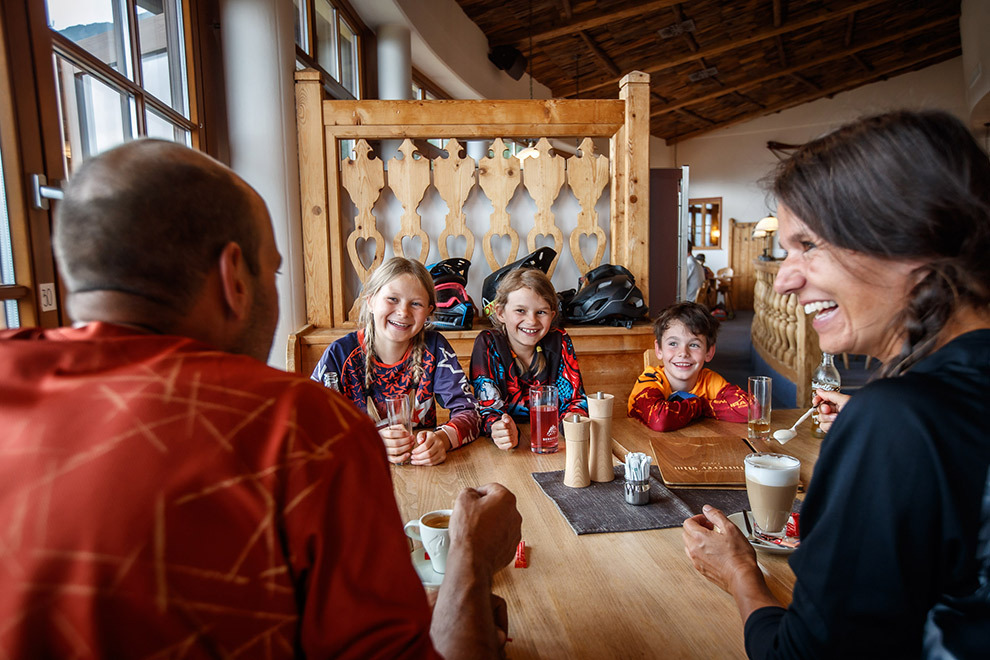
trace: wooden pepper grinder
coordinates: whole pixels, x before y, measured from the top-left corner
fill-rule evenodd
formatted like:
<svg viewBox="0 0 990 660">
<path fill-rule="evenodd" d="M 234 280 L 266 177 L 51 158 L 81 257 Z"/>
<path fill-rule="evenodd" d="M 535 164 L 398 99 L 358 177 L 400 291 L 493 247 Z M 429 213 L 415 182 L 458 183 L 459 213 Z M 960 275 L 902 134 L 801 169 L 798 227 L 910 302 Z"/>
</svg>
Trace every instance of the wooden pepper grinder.
<svg viewBox="0 0 990 660">
<path fill-rule="evenodd" d="M 611 425 L 614 396 L 600 391 L 589 396 L 588 400 L 591 423 L 591 439 L 589 463 L 590 477 L 592 481 L 601 482 L 611 482 L 614 478 L 612 452 Z"/>
<path fill-rule="evenodd" d="M 573 488 L 582 488 L 590 485 L 589 464 L 589 448 L 592 423 L 589 418 L 574 414 L 564 418 L 563 423 L 564 434 L 566 445 L 566 461 L 564 479 L 564 485 Z"/>
</svg>

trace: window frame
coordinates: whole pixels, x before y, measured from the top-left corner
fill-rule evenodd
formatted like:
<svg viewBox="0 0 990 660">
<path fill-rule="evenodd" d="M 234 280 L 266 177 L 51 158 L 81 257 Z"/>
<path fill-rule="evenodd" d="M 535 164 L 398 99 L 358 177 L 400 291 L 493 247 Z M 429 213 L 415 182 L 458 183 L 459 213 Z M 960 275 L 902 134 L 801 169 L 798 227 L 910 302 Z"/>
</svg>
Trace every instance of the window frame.
<svg viewBox="0 0 990 660">
<path fill-rule="evenodd" d="M 706 239 L 703 244 L 694 243 L 693 250 L 722 250 L 722 229 L 723 197 L 709 197 L 707 198 L 691 198 L 688 202 L 688 236 L 693 242 L 697 232 L 697 218 L 701 218 L 702 232 Z M 717 211 L 711 213 L 705 212 L 705 206 L 710 204 L 717 207 Z M 706 223 L 705 218 L 710 215 L 712 219 L 710 223 Z M 693 209 L 700 206 L 701 211 L 696 213 Z M 709 225 L 707 229 L 705 224 Z"/>
<path fill-rule="evenodd" d="M 334 9 L 335 29 L 336 67 L 338 71 L 330 72 L 319 63 L 316 54 L 316 25 L 315 0 L 300 0 L 300 6 L 304 9 L 305 15 L 300 17 L 305 45 L 295 44 L 298 68 L 311 68 L 320 72 L 323 85 L 330 97 L 339 100 L 356 100 L 368 98 L 370 88 L 368 71 L 371 67 L 370 47 L 373 43 L 373 34 L 356 13 L 346 0 L 324 0 Z M 356 94 L 347 89 L 342 83 L 339 71 L 342 60 L 342 52 L 341 41 L 339 37 L 341 19 L 354 34 L 357 41 L 355 66 Z"/>
</svg>

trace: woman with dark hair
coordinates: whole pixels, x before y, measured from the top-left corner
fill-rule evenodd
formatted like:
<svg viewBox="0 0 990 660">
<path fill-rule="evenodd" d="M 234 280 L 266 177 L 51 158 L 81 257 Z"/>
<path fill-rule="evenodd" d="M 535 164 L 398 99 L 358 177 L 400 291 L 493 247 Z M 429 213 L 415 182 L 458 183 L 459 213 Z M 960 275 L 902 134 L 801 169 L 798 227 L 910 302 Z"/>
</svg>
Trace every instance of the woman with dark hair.
<svg viewBox="0 0 990 660">
<path fill-rule="evenodd" d="M 789 561 L 796 577 L 792 604 L 784 610 L 770 593 L 749 544 L 722 512 L 710 507 L 684 523 L 686 552 L 701 573 L 734 596 L 744 623 L 749 657 L 986 657 L 990 649 L 990 433 L 986 428 L 990 387 L 990 163 L 964 125 L 946 112 L 893 112 L 860 120 L 807 144 L 779 165 L 772 188 L 777 201 L 781 246 L 788 251 L 774 285 L 779 294 L 794 293 L 815 326 L 823 352 L 868 354 L 884 362 L 880 376 L 850 399 L 831 398 L 842 410 L 823 444 L 801 513 L 802 544 Z"/>
</svg>

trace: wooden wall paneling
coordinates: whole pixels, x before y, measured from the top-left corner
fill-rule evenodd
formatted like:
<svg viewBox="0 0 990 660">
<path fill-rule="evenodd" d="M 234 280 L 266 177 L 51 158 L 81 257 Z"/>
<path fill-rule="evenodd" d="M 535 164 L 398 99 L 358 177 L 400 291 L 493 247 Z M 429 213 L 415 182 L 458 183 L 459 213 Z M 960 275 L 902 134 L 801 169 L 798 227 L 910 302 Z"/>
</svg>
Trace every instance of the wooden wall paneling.
<svg viewBox="0 0 990 660">
<path fill-rule="evenodd" d="M 563 236 L 561 230 L 556 225 L 552 210 L 552 206 L 565 180 L 565 158 L 551 153 L 552 148 L 546 137 L 541 137 L 536 146 L 538 156 L 527 159 L 523 166 L 523 184 L 535 201 L 536 209 L 533 227 L 527 236 L 527 246 L 530 252 L 537 249 L 536 237 L 540 235 L 552 236 L 554 242 L 553 246 L 557 253 L 548 271 L 548 276 L 552 276 L 563 249 Z"/>
<path fill-rule="evenodd" d="M 733 269 L 732 294 L 733 309 L 754 309 L 754 300 L 753 295 L 755 283 L 754 263 L 762 252 L 764 239 L 752 237 L 756 222 L 743 223 L 733 218 L 729 221 L 730 231 L 730 246 L 728 266 Z"/>
<path fill-rule="evenodd" d="M 344 229 L 341 210 L 342 204 L 341 185 L 341 161 L 340 142 L 328 127 L 325 132 L 326 165 L 328 228 L 330 242 L 329 267 L 331 275 L 331 285 L 332 295 L 331 299 L 333 326 L 339 326 L 347 322 L 347 316 L 344 289 L 345 276 L 344 247 Z"/>
<path fill-rule="evenodd" d="M 452 138 L 446 144 L 447 157 L 434 160 L 434 184 L 449 208 L 445 221 L 445 226 L 438 239 L 438 248 L 442 259 L 449 259 L 448 238 L 462 236 L 466 238 L 466 244 L 464 257 L 469 259 L 474 254 L 475 236 L 467 227 L 463 207 L 475 183 L 476 164 L 473 158 L 462 155 L 464 149 L 458 141 Z"/>
<path fill-rule="evenodd" d="M 326 171 L 328 161 L 323 124 L 320 112 L 322 91 L 319 72 L 311 70 L 295 72 L 295 85 L 302 233 L 304 256 L 306 309 L 307 324 L 326 326 L 333 325 L 331 284 L 332 278 L 329 265 L 330 246 L 328 202 L 328 185 Z"/>
<path fill-rule="evenodd" d="M 580 155 L 570 158 L 567 163 L 567 180 L 581 207 L 577 220 L 577 227 L 570 233 L 569 242 L 572 256 L 581 275 L 600 265 L 604 254 L 606 243 L 606 234 L 599 224 L 595 206 L 609 180 L 609 159 L 595 153 L 594 145 L 591 138 L 584 138 L 579 147 Z M 580 239 L 582 235 L 595 236 L 597 241 L 595 253 L 589 265 L 580 249 Z"/>
<path fill-rule="evenodd" d="M 350 195 L 358 210 L 354 231 L 347 238 L 347 250 L 351 260 L 351 265 L 356 271 L 361 282 L 366 282 L 371 273 L 382 263 L 384 255 L 384 237 L 378 229 L 372 210 L 384 187 L 384 165 L 379 158 L 368 158 L 372 147 L 363 139 L 358 141 L 355 147 L 356 158 L 341 161 L 341 182 Z M 375 239 L 375 254 L 371 264 L 366 267 L 358 254 L 357 239 Z M 348 314 L 348 320 L 356 321 L 359 309 L 359 298 L 356 296 Z"/>
<path fill-rule="evenodd" d="M 417 258 L 421 263 L 426 263 L 430 247 L 430 239 L 422 227 L 422 220 L 418 212 L 418 208 L 430 184 L 430 160 L 419 153 L 411 140 L 406 138 L 397 150 L 404 158 L 393 157 L 388 164 L 388 185 L 402 206 L 401 227 L 394 237 L 393 246 L 396 255 L 406 257 L 402 240 L 407 237 L 416 237 L 420 239 L 420 252 Z M 414 158 L 414 154 L 418 154 L 420 158 Z"/>
<path fill-rule="evenodd" d="M 516 260 L 520 241 L 519 234 L 511 225 L 507 207 L 521 181 L 519 160 L 514 156 L 504 157 L 506 147 L 501 138 L 496 138 L 491 145 L 492 155 L 481 159 L 478 165 L 478 174 L 479 184 L 493 205 L 493 211 L 490 222 L 490 228 L 483 238 L 483 249 L 489 266 L 493 272 L 506 264 Z M 504 263 L 498 263 L 490 243 L 495 236 L 508 236 L 511 243 L 508 257 Z"/>
</svg>

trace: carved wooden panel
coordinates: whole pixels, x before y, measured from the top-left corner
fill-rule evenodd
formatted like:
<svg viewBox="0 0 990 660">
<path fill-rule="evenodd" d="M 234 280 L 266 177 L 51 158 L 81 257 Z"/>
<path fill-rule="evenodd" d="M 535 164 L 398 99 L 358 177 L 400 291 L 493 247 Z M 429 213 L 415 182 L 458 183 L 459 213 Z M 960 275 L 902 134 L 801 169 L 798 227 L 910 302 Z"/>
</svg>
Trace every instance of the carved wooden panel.
<svg viewBox="0 0 990 660">
<path fill-rule="evenodd" d="M 492 156 L 481 159 L 478 168 L 479 184 L 493 205 L 490 228 L 483 238 L 483 247 L 489 267 L 494 271 L 506 264 L 516 260 L 520 241 L 519 235 L 511 225 L 509 216 L 506 208 L 521 180 L 519 162 L 515 156 L 504 157 L 506 147 L 501 138 L 496 138 L 491 145 Z M 508 236 L 511 242 L 509 255 L 504 263 L 498 263 L 491 246 L 491 241 L 496 236 Z"/>
<path fill-rule="evenodd" d="M 563 157 L 551 153 L 552 147 L 545 137 L 539 140 L 536 147 L 537 157 L 527 159 L 524 171 L 524 185 L 536 203 L 536 211 L 534 219 L 534 226 L 527 236 L 527 246 L 530 252 L 537 249 L 536 237 L 540 235 L 552 236 L 554 243 L 553 247 L 557 253 L 547 273 L 552 276 L 563 247 L 563 235 L 555 223 L 551 208 L 565 180 L 565 162 Z"/>
<path fill-rule="evenodd" d="M 609 160 L 603 156 L 596 154 L 593 142 L 590 138 L 585 138 L 579 146 L 580 155 L 570 158 L 567 164 L 567 180 L 581 207 L 577 221 L 577 226 L 569 238 L 571 253 L 581 276 L 600 265 L 604 254 L 606 239 L 606 234 L 599 224 L 595 206 L 609 180 Z M 597 240 L 595 253 L 589 265 L 580 249 L 580 239 L 582 235 L 595 236 Z"/>
<path fill-rule="evenodd" d="M 450 257 L 448 249 L 448 238 L 452 236 L 465 236 L 466 245 L 464 257 L 470 259 L 474 252 L 475 236 L 467 227 L 463 207 L 475 183 L 475 162 L 473 158 L 462 156 L 463 148 L 457 140 L 452 138 L 446 143 L 447 158 L 437 158 L 434 162 L 434 184 L 447 205 L 449 210 L 445 221 L 445 226 L 437 241 L 441 259 L 446 259 Z"/>
<path fill-rule="evenodd" d="M 365 282 L 371 273 L 382 263 L 384 255 L 384 238 L 378 229 L 372 210 L 380 195 L 385 184 L 384 165 L 381 159 L 368 157 L 372 149 L 364 139 L 359 139 L 354 149 L 356 158 L 341 161 L 341 183 L 348 192 L 358 211 L 355 221 L 355 228 L 347 238 L 347 250 L 353 267 L 356 271 L 361 282 Z M 357 243 L 359 239 L 375 241 L 375 255 L 370 265 L 365 266 L 358 253 Z M 356 320 L 360 298 L 356 297 L 348 315 L 351 320 Z"/>
<path fill-rule="evenodd" d="M 388 169 L 388 185 L 403 207 L 400 229 L 393 238 L 393 247 L 396 255 L 406 257 L 402 242 L 405 237 L 418 237 L 420 241 L 420 253 L 417 260 L 425 264 L 429 251 L 429 237 L 422 228 L 421 218 L 417 210 L 430 183 L 430 160 L 420 154 L 411 140 L 406 138 L 397 150 L 404 156 L 401 160 L 397 156 L 389 160 Z M 414 158 L 414 154 L 419 155 L 418 159 Z"/>
</svg>

